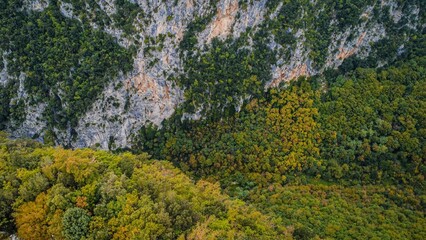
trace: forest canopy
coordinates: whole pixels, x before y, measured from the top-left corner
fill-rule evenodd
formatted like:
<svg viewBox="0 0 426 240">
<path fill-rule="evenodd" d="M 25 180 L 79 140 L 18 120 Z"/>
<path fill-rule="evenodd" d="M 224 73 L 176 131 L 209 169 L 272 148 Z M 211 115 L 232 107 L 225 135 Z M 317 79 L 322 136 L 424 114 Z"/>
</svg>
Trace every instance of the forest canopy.
<svg viewBox="0 0 426 240">
<path fill-rule="evenodd" d="M 264 214 L 240 200 L 233 200 L 221 193 L 219 184 L 205 181 L 194 182 L 187 176 L 167 162 L 150 159 L 147 154 L 134 155 L 129 153 L 115 154 L 88 149 L 74 150 L 67 150 L 60 148 L 45 147 L 31 140 L 8 140 L 5 133 L 0 133 L 0 210 L 0 229 L 12 232 L 16 230 L 18 237 L 22 239 L 100 239 L 258 239 L 278 239 L 278 236 L 291 237 L 291 233 L 287 233 L 284 226 L 279 225 L 279 220 Z"/>
</svg>

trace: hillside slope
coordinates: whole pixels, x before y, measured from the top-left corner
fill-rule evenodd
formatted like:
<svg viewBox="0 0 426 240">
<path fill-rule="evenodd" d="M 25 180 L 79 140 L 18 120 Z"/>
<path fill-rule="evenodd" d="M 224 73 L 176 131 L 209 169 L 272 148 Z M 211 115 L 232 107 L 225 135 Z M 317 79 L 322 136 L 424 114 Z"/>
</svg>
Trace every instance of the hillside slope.
<svg viewBox="0 0 426 240">
<path fill-rule="evenodd" d="M 231 200 L 228 196 L 221 194 L 219 185 L 200 180 L 196 184 L 180 171 L 167 162 L 150 160 L 146 154 L 140 155 L 125 154 L 115 155 L 106 152 L 87 149 L 74 151 L 57 148 L 45 147 L 33 141 L 27 140 L 11 141 L 5 138 L 5 133 L 0 133 L 0 231 L 16 232 L 19 239 L 97 239 L 265 239 L 277 239 L 284 237 L 291 239 L 291 233 L 285 231 L 284 227 L 280 225 L 278 219 L 265 215 L 240 200 Z"/>
<path fill-rule="evenodd" d="M 118 0 L 114 1 L 32 0 L 20 1 L 3 0 L 1 12 L 0 52 L 2 56 L 0 89 L 1 95 L 0 128 L 12 133 L 13 137 L 29 137 L 56 144 L 75 147 L 97 146 L 104 149 L 131 147 L 132 135 L 141 127 L 151 123 L 158 126 L 178 109 L 184 112 L 183 118 L 196 119 L 207 117 L 212 113 L 219 115 L 238 111 L 246 100 L 262 93 L 265 88 L 273 87 L 301 76 L 312 76 L 340 66 L 344 62 L 373 67 L 385 65 L 406 51 L 406 42 L 415 35 L 423 31 L 425 26 L 424 1 L 346 1 L 339 3 L 330 0 L 310 1 L 239 1 L 235 0 L 137 1 Z"/>
<path fill-rule="evenodd" d="M 6 134 L 0 133 L 0 239 L 4 233 L 13 234 L 21 239 L 186 239 L 190 240 L 219 239 L 366 239 L 422 239 L 426 238 L 425 194 L 410 186 L 382 184 L 346 187 L 330 182 L 313 182 L 309 184 L 291 184 L 284 186 L 277 182 L 266 187 L 256 187 L 245 197 L 245 201 L 230 198 L 222 193 L 219 184 L 204 180 L 195 182 L 168 162 L 150 159 L 147 154 L 134 155 L 129 153 L 115 154 L 88 149 L 68 150 L 44 146 L 32 140 L 8 140 Z"/>
</svg>

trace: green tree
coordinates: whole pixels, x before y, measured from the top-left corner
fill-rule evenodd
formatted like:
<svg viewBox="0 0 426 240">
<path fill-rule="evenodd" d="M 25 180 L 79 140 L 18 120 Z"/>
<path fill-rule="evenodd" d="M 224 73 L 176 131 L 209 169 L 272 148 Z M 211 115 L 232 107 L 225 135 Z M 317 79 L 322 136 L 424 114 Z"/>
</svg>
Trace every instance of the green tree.
<svg viewBox="0 0 426 240">
<path fill-rule="evenodd" d="M 66 239 L 75 240 L 79 240 L 86 236 L 88 233 L 89 227 L 89 223 L 91 219 L 87 212 L 84 210 L 80 208 L 70 208 L 65 211 L 65 212 L 62 219 L 63 229 L 63 235 Z"/>
</svg>

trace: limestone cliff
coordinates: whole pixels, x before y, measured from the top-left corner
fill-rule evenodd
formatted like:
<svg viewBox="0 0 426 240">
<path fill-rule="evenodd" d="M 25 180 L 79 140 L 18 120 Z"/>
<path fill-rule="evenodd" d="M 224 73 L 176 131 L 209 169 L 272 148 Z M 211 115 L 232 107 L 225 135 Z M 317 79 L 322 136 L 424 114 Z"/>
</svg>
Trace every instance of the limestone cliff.
<svg viewBox="0 0 426 240">
<path fill-rule="evenodd" d="M 86 4 L 85 12 L 102 12 L 110 19 L 109 24 L 100 24 L 94 20 L 89 26 L 99 29 L 115 37 L 118 44 L 127 48 L 135 47 L 137 51 L 131 72 L 111 79 L 97 99 L 80 119 L 77 126 L 66 130 L 54 129 L 57 144 L 63 144 L 75 147 L 98 146 L 103 149 L 125 147 L 131 146 L 131 137 L 141 126 L 150 123 L 160 126 L 163 120 L 170 117 L 179 104 L 185 101 L 184 95 L 185 89 L 181 89 L 172 79 L 184 74 L 179 45 L 192 22 L 201 18 L 209 19 L 205 28 L 196 33 L 198 50 L 202 51 L 214 38 L 225 39 L 237 39 L 247 31 L 255 32 L 268 27 L 286 5 L 282 3 L 270 8 L 268 0 L 250 1 L 226 0 L 183 0 L 171 1 L 129 0 L 140 11 L 132 20 L 131 24 L 134 30 L 130 33 L 121 28 L 113 19 L 119 8 L 115 0 L 96 0 L 97 7 Z M 371 45 L 389 37 L 384 24 L 391 24 L 421 32 L 425 25 L 421 23 L 420 8 L 416 3 L 400 6 L 397 1 L 388 1 L 382 0 L 363 7 L 356 24 L 342 27 L 337 17 L 333 16 L 328 26 L 327 38 L 329 43 L 326 47 L 323 65 L 315 62 L 315 52 L 310 35 L 313 30 L 301 23 L 298 29 L 289 27 L 287 33 L 296 39 L 294 44 L 281 44 L 276 35 L 265 36 L 269 42 L 268 46 L 277 53 L 277 62 L 270 67 L 272 77 L 265 87 L 273 87 L 301 76 L 309 76 L 321 73 L 325 70 L 339 67 L 348 57 L 355 56 L 361 59 L 367 58 L 372 50 Z M 14 137 L 31 137 L 38 136 L 40 140 L 45 133 L 46 125 L 42 117 L 45 104 L 26 106 L 26 118 L 19 127 L 8 129 Z M 62 0 L 57 3 L 63 16 L 83 21 L 71 1 Z M 50 4 L 48 0 L 26 1 L 23 7 L 28 11 L 42 11 Z M 298 16 L 301 22 L 311 14 L 320 13 L 323 6 L 317 1 L 309 1 L 315 11 L 308 13 L 303 8 Z M 8 75 L 7 61 L 4 57 L 8 50 L 4 48 L 2 69 L 0 73 L 0 85 L 13 79 Z M 392 23 L 388 23 L 373 17 L 374 14 L 390 15 Z M 16 97 L 25 99 L 26 89 L 19 88 L 20 94 Z M 403 40 L 401 40 L 399 52 L 404 50 Z M 18 81 L 25 81 L 25 74 Z M 285 50 L 289 54 L 278 54 Z M 380 61 L 377 66 L 386 64 Z M 252 48 L 249 41 L 247 47 Z"/>
</svg>

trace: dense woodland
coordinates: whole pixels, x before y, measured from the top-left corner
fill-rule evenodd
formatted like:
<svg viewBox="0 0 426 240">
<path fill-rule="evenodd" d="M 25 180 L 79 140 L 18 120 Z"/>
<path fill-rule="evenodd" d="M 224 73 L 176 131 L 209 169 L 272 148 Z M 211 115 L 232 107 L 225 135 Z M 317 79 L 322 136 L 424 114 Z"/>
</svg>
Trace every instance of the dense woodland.
<svg viewBox="0 0 426 240">
<path fill-rule="evenodd" d="M 289 58 L 295 48 L 295 29 L 306 28 L 306 44 L 315 67 L 323 67 L 332 31 L 345 29 L 367 20 L 359 17 L 368 1 L 316 1 L 315 7 L 310 1 L 267 1 L 268 14 L 276 13 L 277 18 L 265 20 L 256 31 L 249 29 L 236 39 L 214 40 L 207 46 L 197 46 L 197 33 L 202 31 L 213 17 L 215 1 L 211 1 L 211 13 L 190 23 L 179 48 L 183 72 L 169 78 L 185 91 L 185 102 L 178 106 L 173 116 L 163 122 L 161 128 L 149 124 L 133 134 L 133 147 L 110 152 L 91 149 L 73 150 L 50 146 L 54 142 L 53 129 L 72 129 L 111 79 L 132 70 L 132 58 L 135 53 L 134 46 L 127 49 L 118 45 L 116 40 L 101 30 L 92 28 L 91 23 L 120 27 L 128 37 L 135 33 L 134 18 L 145 14 L 132 2 L 117 0 L 118 9 L 111 20 L 94 1 L 87 1 L 86 10 L 81 1 L 69 0 L 81 21 L 63 17 L 59 11 L 59 1 L 52 0 L 44 11 L 29 13 L 23 10 L 23 1 L 0 0 L 0 55 L 9 62 L 7 68 L 12 80 L 0 88 L 0 129 L 17 128 L 25 118 L 25 106 L 45 106 L 44 116 L 47 126 L 44 144 L 27 139 L 10 140 L 6 133 L 0 132 L 0 233 L 15 234 L 21 239 L 417 239 L 426 239 L 426 38 L 424 30 L 420 32 L 406 26 L 412 19 L 403 18 L 395 25 L 387 11 L 380 10 L 377 3 L 372 10 L 373 20 L 384 24 L 387 37 L 371 45 L 371 54 L 363 59 L 353 56 L 345 60 L 339 69 L 330 69 L 317 76 L 302 78 L 265 90 L 265 84 L 271 80 L 271 65 L 280 57 Z M 147 55 L 167 35 L 155 39 L 145 39 Z M 401 1 L 403 14 L 409 11 L 409 4 L 416 4 L 424 9 L 425 1 Z M 24 87 L 29 96 L 19 97 L 20 78 L 25 78 Z M 268 47 L 271 38 L 284 47 L 277 51 Z M 187 114 L 201 113 L 201 119 L 196 121 L 186 118 Z M 425 11 L 419 11 L 419 22 L 425 22 Z M 276 12 L 280 2 L 285 4 Z M 397 51 L 403 43 L 404 51 Z M 337 24 L 329 24 L 337 18 Z"/>
<path fill-rule="evenodd" d="M 302 78 L 278 89 L 271 89 L 250 99 L 240 112 L 230 114 L 224 110 L 219 116 L 208 116 L 198 121 L 183 120 L 179 111 L 159 129 L 149 126 L 142 129 L 135 139 L 134 152 L 146 151 L 156 157 L 170 161 L 194 178 L 220 182 L 224 192 L 235 198 L 242 199 L 265 212 L 281 219 L 283 224 L 291 229 L 295 239 L 325 238 L 348 239 L 423 239 L 426 235 L 425 220 L 426 132 L 426 75 L 425 38 L 423 34 L 412 38 L 405 53 L 387 67 L 377 69 L 357 67 L 356 61 L 345 64 L 338 70 L 328 72 L 323 75 L 310 78 Z"/>
<path fill-rule="evenodd" d="M 1 230 L 16 231 L 21 239 L 199 239 L 276 239 L 280 236 L 292 237 L 280 223 L 280 219 L 265 215 L 258 210 L 240 200 L 234 200 L 220 193 L 220 185 L 201 180 L 196 183 L 168 162 L 149 159 L 148 154 L 134 155 L 127 153 L 116 155 L 106 152 L 87 149 L 71 151 L 60 148 L 45 147 L 31 140 L 22 140 L 12 141 L 7 139 L 5 134 L 0 135 L 0 176 L 1 180 L 0 201 L 1 206 L 0 224 Z"/>
<path fill-rule="evenodd" d="M 423 180 L 426 173 L 425 162 L 425 126 L 426 122 L 425 107 L 425 74 L 424 39 L 416 42 L 416 53 L 423 56 L 410 55 L 392 66 L 382 69 L 358 68 L 343 75 L 336 71 L 317 77 L 295 81 L 283 89 L 271 89 L 258 98 L 252 98 L 241 111 L 229 117 L 225 112 L 218 120 L 208 117 L 199 121 L 182 121 L 179 112 L 165 123 L 163 128 L 158 131 L 153 127 L 147 127 L 141 130 L 136 140 L 135 149 L 147 151 L 154 156 L 172 161 L 184 170 L 200 177 L 211 176 L 218 180 L 228 183 L 241 181 L 244 186 L 253 182 L 264 186 L 272 182 L 287 183 L 292 181 L 305 182 L 311 178 L 321 178 L 348 184 L 402 183 L 415 185 L 421 189 L 425 187 Z"/>
</svg>

